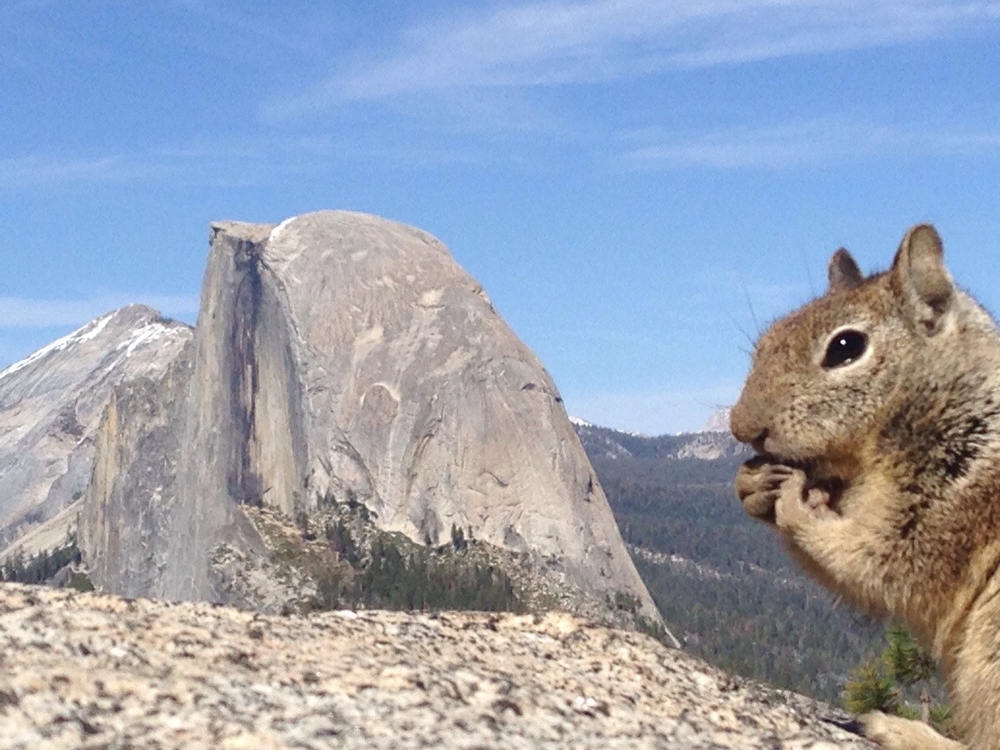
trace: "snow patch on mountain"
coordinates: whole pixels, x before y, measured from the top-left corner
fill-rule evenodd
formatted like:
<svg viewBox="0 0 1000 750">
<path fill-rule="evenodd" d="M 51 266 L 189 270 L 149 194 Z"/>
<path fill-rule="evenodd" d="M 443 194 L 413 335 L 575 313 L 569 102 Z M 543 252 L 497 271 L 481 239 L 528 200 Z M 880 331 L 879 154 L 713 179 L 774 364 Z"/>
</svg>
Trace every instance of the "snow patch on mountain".
<svg viewBox="0 0 1000 750">
<path fill-rule="evenodd" d="M 101 333 L 116 313 L 112 312 L 98 318 L 65 336 L 43 347 L 25 358 L 14 363 L 0 372 L 0 380 L 26 368 L 56 352 L 65 350 L 79 344 L 95 338 Z"/>
<path fill-rule="evenodd" d="M 151 321 L 134 331 L 129 338 L 122 342 L 116 347 L 116 352 L 125 349 L 125 357 L 132 356 L 136 349 L 166 336 L 174 336 L 185 329 L 179 328 L 175 325 L 166 325 L 159 321 Z"/>
</svg>

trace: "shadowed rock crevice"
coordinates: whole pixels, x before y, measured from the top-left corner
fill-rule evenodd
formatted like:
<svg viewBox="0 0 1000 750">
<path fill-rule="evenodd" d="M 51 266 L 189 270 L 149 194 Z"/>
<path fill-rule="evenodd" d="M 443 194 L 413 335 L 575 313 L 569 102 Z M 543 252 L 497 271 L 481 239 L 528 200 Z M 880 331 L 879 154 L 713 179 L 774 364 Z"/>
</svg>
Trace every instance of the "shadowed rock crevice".
<svg viewBox="0 0 1000 750">
<path fill-rule="evenodd" d="M 236 285 L 232 312 L 227 316 L 231 331 L 222 339 L 231 343 L 230 370 L 232 420 L 235 432 L 228 484 L 231 496 L 240 504 L 258 505 L 266 503 L 289 514 L 309 509 L 303 483 L 306 472 L 304 425 L 297 357 L 293 351 L 292 330 L 283 312 L 287 305 L 282 299 L 281 285 L 264 263 L 265 242 L 238 237 L 232 244 L 232 259 Z"/>
<path fill-rule="evenodd" d="M 232 367 L 230 373 L 232 400 L 232 418 L 237 435 L 233 445 L 236 454 L 231 462 L 230 494 L 242 503 L 256 505 L 263 503 L 263 485 L 261 476 L 253 470 L 251 456 L 252 445 L 256 442 L 256 405 L 260 383 L 259 364 L 256 349 L 259 317 L 263 294 L 260 265 L 261 245 L 247 240 L 234 242 L 233 253 L 234 270 L 237 278 L 233 310 L 229 320 L 231 331 L 228 336 L 232 344 Z"/>
</svg>

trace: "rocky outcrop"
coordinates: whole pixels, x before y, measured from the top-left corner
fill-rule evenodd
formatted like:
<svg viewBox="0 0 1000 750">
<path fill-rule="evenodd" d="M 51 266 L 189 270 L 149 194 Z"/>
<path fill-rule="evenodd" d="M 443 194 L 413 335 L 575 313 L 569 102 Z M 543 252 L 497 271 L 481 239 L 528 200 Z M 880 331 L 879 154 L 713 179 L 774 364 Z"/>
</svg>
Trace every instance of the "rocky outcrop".
<svg viewBox="0 0 1000 750">
<path fill-rule="evenodd" d="M 637 599 L 649 618 L 656 611 L 626 552 L 602 490 L 567 417 L 555 385 L 531 351 L 506 326 L 479 285 L 457 265 L 441 242 L 418 230 L 371 216 L 342 212 L 324 212 L 296 217 L 276 227 L 228 222 L 213 225 L 198 325 L 188 354 L 178 359 L 166 377 L 125 385 L 112 402 L 98 438 L 99 452 L 80 527 L 80 543 L 97 584 L 112 592 L 227 602 L 227 586 L 213 566 L 221 546 L 247 553 L 263 543 L 242 508 L 264 504 L 292 516 L 315 514 L 333 503 L 364 503 L 380 527 L 432 546 L 448 539 L 453 527 L 481 541 L 530 556 L 541 567 L 599 598 L 621 592 Z"/>
<path fill-rule="evenodd" d="M 109 313 L 0 372 L 0 550 L 61 513 L 66 522 L 56 532 L 64 536 L 71 525 L 66 509 L 80 499 L 88 485 L 93 463 L 95 434 L 102 412 L 117 384 L 141 376 L 157 377 L 191 337 L 191 329 L 186 324 L 164 319 L 151 308 L 135 305 Z"/>
<path fill-rule="evenodd" d="M 637 633 L 604 628 L 565 614 L 530 616 L 442 613 L 334 612 L 302 617 L 268 617 L 222 607 L 134 600 L 0 584 L 0 649 L 4 656 L 4 678 L 0 690 L 0 733 L 11 750 L 76 747 L 267 748 L 638 748 L 831 750 L 874 747 L 854 734 L 851 717 L 801 696 L 741 680 Z"/>
<path fill-rule="evenodd" d="M 689 439 L 678 448 L 676 455 L 678 459 L 693 458 L 708 461 L 748 454 L 746 446 L 736 442 L 734 437 L 727 431 L 712 430 L 687 436 Z"/>
<path fill-rule="evenodd" d="M 702 433 L 720 432 L 730 434 L 729 421 L 732 407 L 717 407 L 700 431 Z"/>
</svg>

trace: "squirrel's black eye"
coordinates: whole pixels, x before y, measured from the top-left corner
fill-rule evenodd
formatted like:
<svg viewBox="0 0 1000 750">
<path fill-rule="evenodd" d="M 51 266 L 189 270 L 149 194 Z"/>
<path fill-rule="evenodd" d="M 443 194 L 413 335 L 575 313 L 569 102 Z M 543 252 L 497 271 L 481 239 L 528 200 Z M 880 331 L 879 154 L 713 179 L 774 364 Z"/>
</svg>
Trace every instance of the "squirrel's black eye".
<svg viewBox="0 0 1000 750">
<path fill-rule="evenodd" d="M 831 339 L 822 362 L 822 368 L 831 369 L 846 365 L 857 360 L 866 351 L 868 340 L 864 333 L 854 330 L 844 330 L 839 332 Z"/>
</svg>

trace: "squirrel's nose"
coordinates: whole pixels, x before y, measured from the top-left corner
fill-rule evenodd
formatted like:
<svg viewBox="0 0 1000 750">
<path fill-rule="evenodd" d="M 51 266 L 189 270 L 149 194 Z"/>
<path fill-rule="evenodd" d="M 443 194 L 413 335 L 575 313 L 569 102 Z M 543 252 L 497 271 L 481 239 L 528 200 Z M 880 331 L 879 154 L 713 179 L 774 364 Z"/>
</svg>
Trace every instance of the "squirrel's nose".
<svg viewBox="0 0 1000 750">
<path fill-rule="evenodd" d="M 751 445 L 758 454 L 765 454 L 764 444 L 769 436 L 769 429 L 766 425 L 758 410 L 749 405 L 741 398 L 734 407 L 730 415 L 730 428 L 735 438 L 740 442 Z"/>
<path fill-rule="evenodd" d="M 738 441 L 751 444 L 767 431 L 755 417 L 754 410 L 747 407 L 742 398 L 733 408 L 730 414 L 730 430 Z"/>
</svg>

